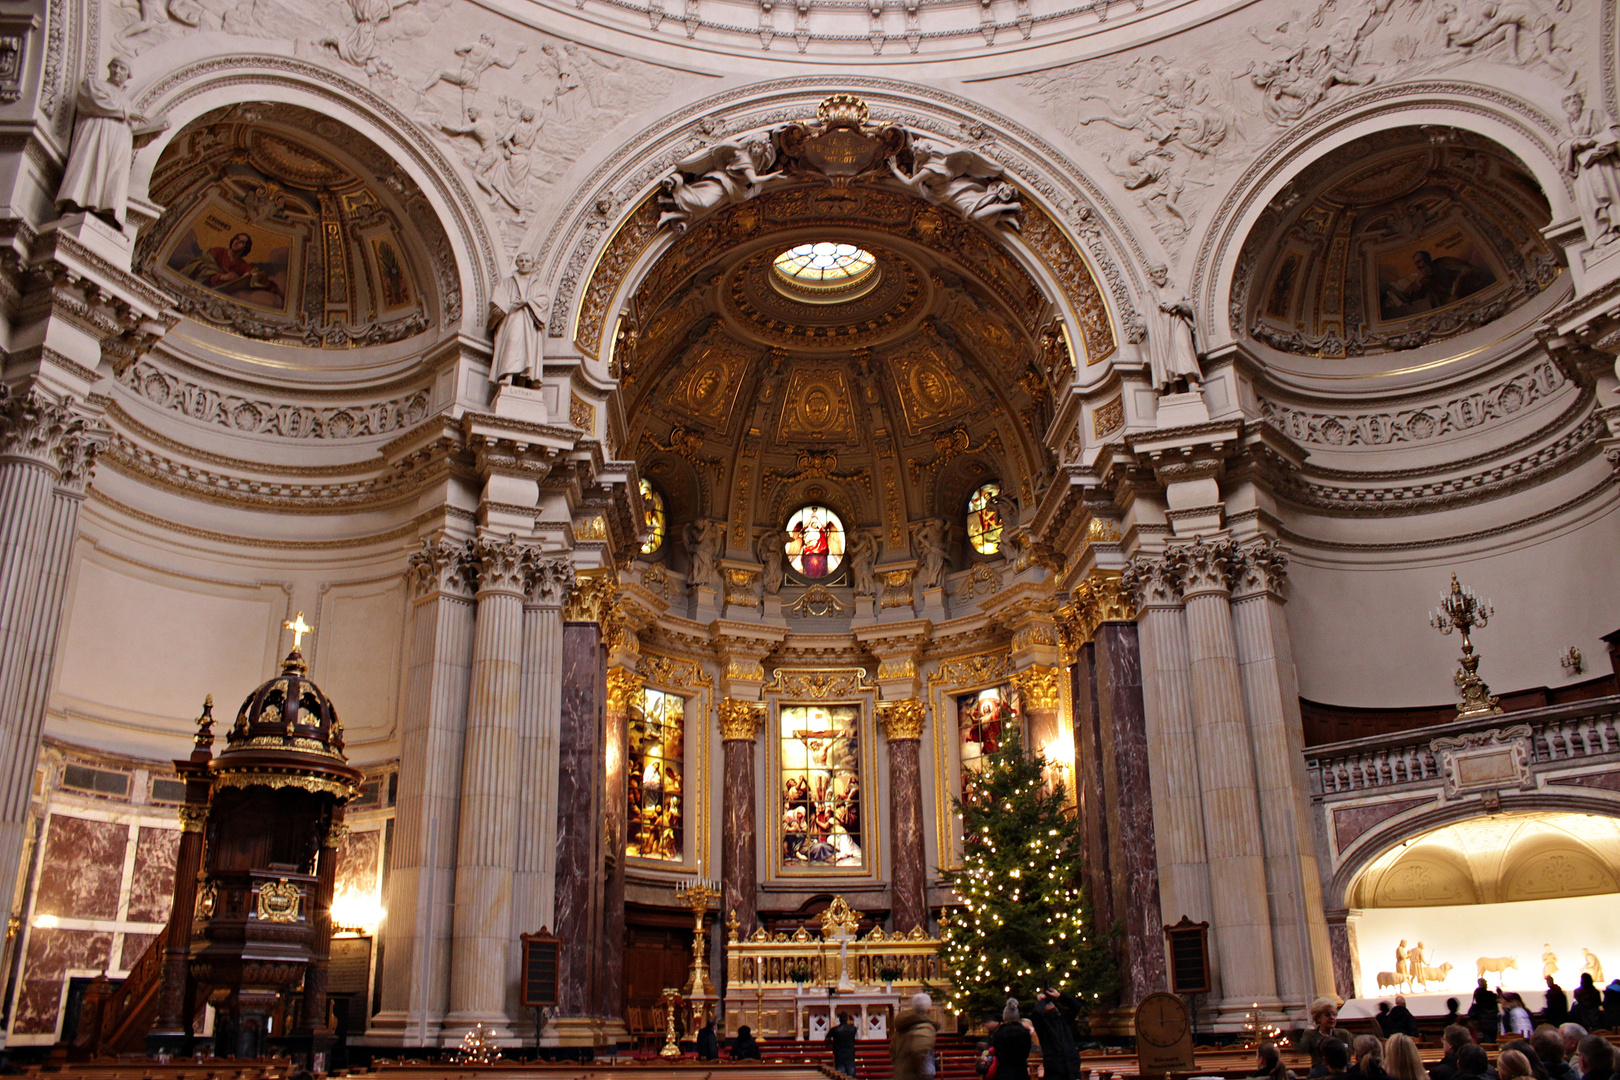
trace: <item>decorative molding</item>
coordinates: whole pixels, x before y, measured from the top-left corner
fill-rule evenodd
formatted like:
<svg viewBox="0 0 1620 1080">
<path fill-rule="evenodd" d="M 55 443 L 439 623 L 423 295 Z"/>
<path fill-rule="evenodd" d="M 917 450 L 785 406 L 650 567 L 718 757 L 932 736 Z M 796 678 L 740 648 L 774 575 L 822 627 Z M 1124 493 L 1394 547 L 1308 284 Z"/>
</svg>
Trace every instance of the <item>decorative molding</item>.
<svg viewBox="0 0 1620 1080">
<path fill-rule="evenodd" d="M 1093 438 L 1101 440 L 1123 429 L 1125 425 L 1125 416 L 1122 396 L 1118 396 L 1097 406 L 1092 410 Z"/>
<path fill-rule="evenodd" d="M 948 688 L 965 688 L 996 683 L 1009 678 L 1013 670 L 1012 660 L 1006 651 L 996 651 L 941 659 L 935 671 L 928 679 L 930 685 L 938 684 Z"/>
<path fill-rule="evenodd" d="M 842 603 L 832 591 L 823 585 L 816 583 L 808 586 L 797 599 L 783 608 L 785 614 L 797 617 L 818 617 L 842 615 L 850 610 L 848 605 Z"/>
<path fill-rule="evenodd" d="M 767 705 L 765 701 L 742 700 L 727 696 L 718 705 L 718 715 L 722 741 L 741 741 L 754 742 L 765 719 Z"/>
<path fill-rule="evenodd" d="M 713 686 L 713 679 L 700 662 L 657 654 L 642 654 L 639 664 L 639 669 L 646 683 L 659 687 L 687 690 Z"/>
<path fill-rule="evenodd" d="M 886 740 L 891 742 L 910 739 L 920 739 L 924 729 L 926 710 L 924 703 L 915 697 L 893 701 L 879 701 L 876 706 L 878 722 Z"/>
<path fill-rule="evenodd" d="M 777 668 L 772 678 L 763 688 L 764 693 L 792 699 L 831 700 L 856 696 L 877 690 L 876 686 L 869 681 L 866 670 L 859 667 L 809 669 Z"/>
<path fill-rule="evenodd" d="M 1530 764 L 1532 757 L 1531 739 L 1534 731 L 1529 724 L 1520 724 L 1508 728 L 1469 732 L 1433 739 L 1428 746 L 1438 759 L 1445 782 L 1446 796 L 1450 798 L 1481 791 L 1495 792 L 1505 788 L 1528 788 L 1534 785 Z"/>
<path fill-rule="evenodd" d="M 381 401 L 354 405 L 322 406 L 248 397 L 226 392 L 173 374 L 145 361 L 138 361 L 126 369 L 118 381 L 147 403 L 194 421 L 252 435 L 268 435 L 291 439 L 336 440 L 371 437 L 409 429 L 427 418 L 432 408 L 427 387 Z"/>
</svg>

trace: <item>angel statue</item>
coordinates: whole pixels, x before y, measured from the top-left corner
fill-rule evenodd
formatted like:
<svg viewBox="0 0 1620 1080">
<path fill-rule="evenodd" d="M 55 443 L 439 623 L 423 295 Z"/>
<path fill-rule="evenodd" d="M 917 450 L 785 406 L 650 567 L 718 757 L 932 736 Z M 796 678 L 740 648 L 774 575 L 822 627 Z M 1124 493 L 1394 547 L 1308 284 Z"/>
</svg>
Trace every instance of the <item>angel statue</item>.
<svg viewBox="0 0 1620 1080">
<path fill-rule="evenodd" d="M 936 588 L 940 586 L 946 555 L 942 529 L 939 521 L 930 519 L 915 525 L 913 529 L 913 538 L 920 563 L 918 579 L 924 588 Z"/>
<path fill-rule="evenodd" d="M 925 201 L 949 208 L 968 220 L 983 222 L 988 225 L 1004 224 L 1015 230 L 1019 228 L 1018 216 L 1022 209 L 1017 190 L 1005 180 L 1003 167 L 972 150 L 965 149 L 946 152 L 923 140 L 912 145 L 913 172 L 908 176 L 903 172 L 895 158 L 889 158 L 890 171 L 899 182 Z"/>
<path fill-rule="evenodd" d="M 765 183 L 782 175 L 781 171 L 762 173 L 771 163 L 774 151 L 766 141 L 755 139 L 743 143 L 723 142 L 705 148 L 678 162 L 674 171 L 664 183 L 664 192 L 659 198 L 661 212 L 658 227 L 673 223 L 678 231 L 684 231 L 693 220 L 726 205 L 743 202 L 760 194 Z"/>
</svg>

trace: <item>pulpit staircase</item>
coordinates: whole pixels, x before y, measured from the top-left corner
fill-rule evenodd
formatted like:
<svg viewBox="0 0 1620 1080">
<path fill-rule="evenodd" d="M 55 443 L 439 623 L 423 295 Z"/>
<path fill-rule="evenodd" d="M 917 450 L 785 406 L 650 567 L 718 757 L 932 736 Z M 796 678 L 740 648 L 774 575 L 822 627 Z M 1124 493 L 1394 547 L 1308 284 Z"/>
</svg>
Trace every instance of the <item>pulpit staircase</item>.
<svg viewBox="0 0 1620 1080">
<path fill-rule="evenodd" d="M 88 1060 L 103 1056 L 145 1052 L 145 1037 L 155 1020 L 162 981 L 163 954 L 168 940 L 168 929 L 166 925 L 145 950 L 122 982 L 113 982 L 102 976 L 95 979 L 85 993 L 76 1035 L 69 1053 L 72 1060 Z"/>
</svg>

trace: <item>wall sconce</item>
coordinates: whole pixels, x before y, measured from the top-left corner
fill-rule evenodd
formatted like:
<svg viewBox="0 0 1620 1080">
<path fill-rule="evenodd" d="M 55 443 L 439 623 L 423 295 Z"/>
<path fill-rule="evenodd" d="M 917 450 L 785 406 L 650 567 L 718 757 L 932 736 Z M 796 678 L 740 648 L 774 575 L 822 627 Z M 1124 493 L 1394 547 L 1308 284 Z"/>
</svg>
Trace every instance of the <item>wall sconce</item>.
<svg viewBox="0 0 1620 1080">
<path fill-rule="evenodd" d="M 1568 677 L 1578 676 L 1584 672 L 1584 661 L 1581 653 L 1576 646 L 1571 645 L 1566 652 L 1560 658 L 1560 662 Z"/>
</svg>

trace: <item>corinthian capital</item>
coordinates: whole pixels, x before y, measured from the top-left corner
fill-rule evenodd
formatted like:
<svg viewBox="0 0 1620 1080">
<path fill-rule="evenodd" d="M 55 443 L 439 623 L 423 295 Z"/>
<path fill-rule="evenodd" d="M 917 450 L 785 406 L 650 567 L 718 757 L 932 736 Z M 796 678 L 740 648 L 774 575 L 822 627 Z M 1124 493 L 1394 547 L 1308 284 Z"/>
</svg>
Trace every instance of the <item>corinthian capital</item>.
<svg viewBox="0 0 1620 1080">
<path fill-rule="evenodd" d="M 30 458 L 56 471 L 64 484 L 81 489 L 87 481 L 96 456 L 108 440 L 109 433 L 104 426 L 92 423 L 80 413 L 71 397 L 58 403 L 32 389 L 17 394 L 0 384 L 0 456 Z"/>
<path fill-rule="evenodd" d="M 1157 556 L 1137 554 L 1121 574 L 1120 585 L 1138 609 L 1152 607 L 1178 606 L 1181 598 L 1181 566 L 1183 558 L 1179 549 L 1170 549 Z"/>
<path fill-rule="evenodd" d="M 764 720 L 767 704 L 762 701 L 742 700 L 726 696 L 719 704 L 719 720 L 722 741 L 754 741 Z"/>
<path fill-rule="evenodd" d="M 1233 585 L 1234 594 L 1241 596 L 1268 593 L 1280 597 L 1287 583 L 1288 556 L 1276 539 L 1264 537 L 1245 545 L 1239 550 L 1237 567 Z"/>
<path fill-rule="evenodd" d="M 909 739 L 920 739 L 925 721 L 925 706 L 917 697 L 890 701 L 881 701 L 877 703 L 878 720 L 885 737 L 890 742 Z"/>
<path fill-rule="evenodd" d="M 606 677 L 607 687 L 607 706 L 610 711 L 619 712 L 626 712 L 633 702 L 638 707 L 645 684 L 644 677 L 633 671 L 620 667 L 614 667 L 609 670 Z"/>
<path fill-rule="evenodd" d="M 463 596 L 471 595 L 472 570 L 468 562 L 468 545 L 452 542 L 442 537 L 432 539 L 424 539 L 421 548 L 409 557 L 407 565 L 407 579 L 414 597 L 424 597 L 439 592 Z"/>
<path fill-rule="evenodd" d="M 567 603 L 576 586 L 576 572 L 571 560 L 562 556 L 544 558 L 535 558 L 531 562 L 526 583 L 530 598 L 537 604 L 560 607 Z"/>
<path fill-rule="evenodd" d="M 1200 537 L 1190 544 L 1177 549 L 1182 557 L 1181 568 L 1181 590 L 1183 597 L 1217 592 L 1224 593 L 1230 591 L 1233 576 L 1241 562 L 1236 544 L 1228 539 L 1219 539 L 1209 543 Z"/>
<path fill-rule="evenodd" d="M 526 582 L 536 551 L 531 545 L 518 543 L 514 534 L 505 539 L 479 538 L 468 543 L 468 562 L 476 573 L 478 591 L 507 593 L 520 597 L 524 595 Z"/>
</svg>

